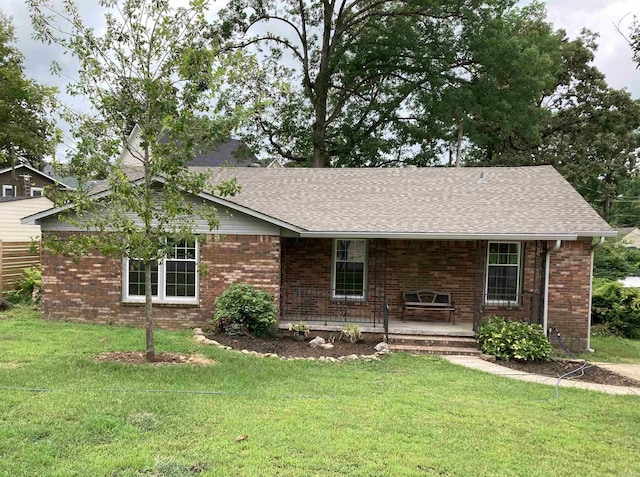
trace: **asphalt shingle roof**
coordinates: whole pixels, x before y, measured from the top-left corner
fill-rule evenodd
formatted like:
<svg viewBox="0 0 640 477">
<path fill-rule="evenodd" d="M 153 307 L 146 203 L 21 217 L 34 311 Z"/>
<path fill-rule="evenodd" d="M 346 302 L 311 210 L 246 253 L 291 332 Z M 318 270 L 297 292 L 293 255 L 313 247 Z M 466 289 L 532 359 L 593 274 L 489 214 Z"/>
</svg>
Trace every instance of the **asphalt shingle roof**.
<svg viewBox="0 0 640 477">
<path fill-rule="evenodd" d="M 236 196 L 222 198 L 229 204 L 268 221 L 273 221 L 304 235 L 327 234 L 411 235 L 455 238 L 527 236 L 568 237 L 613 236 L 617 234 L 552 166 L 505 168 L 354 168 L 350 169 L 242 168 L 213 168 L 215 181 L 235 177 L 242 190 Z M 133 181 L 140 177 L 140 170 L 131 169 L 126 172 Z M 93 192 L 98 193 L 107 190 L 106 183 L 97 184 Z M 193 170 L 206 171 L 211 169 L 193 166 Z"/>
<path fill-rule="evenodd" d="M 614 231 L 552 166 L 548 166 L 505 168 L 411 168 L 295 169 L 291 168 L 263 169 L 240 168 L 221 170 L 221 177 L 235 176 L 242 190 L 239 194 L 226 200 L 307 231 L 322 232 L 353 232 L 484 235 L 561 234 L 582 236 L 613 235 Z"/>
</svg>

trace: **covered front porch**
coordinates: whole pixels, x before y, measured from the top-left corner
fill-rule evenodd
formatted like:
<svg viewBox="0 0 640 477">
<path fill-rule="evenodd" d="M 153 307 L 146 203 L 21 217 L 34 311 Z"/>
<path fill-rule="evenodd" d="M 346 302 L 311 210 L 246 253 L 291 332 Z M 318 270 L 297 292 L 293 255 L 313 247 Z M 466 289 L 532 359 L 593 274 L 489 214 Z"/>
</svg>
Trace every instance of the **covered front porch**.
<svg viewBox="0 0 640 477">
<path fill-rule="evenodd" d="M 390 335 L 440 336 L 474 337 L 475 333 L 471 323 L 459 323 L 455 325 L 446 322 L 402 321 L 395 320 L 389 322 L 388 331 Z M 385 334 L 384 323 L 358 322 L 328 322 L 321 320 L 290 320 L 284 319 L 279 322 L 279 328 L 283 330 L 289 329 L 289 324 L 294 325 L 300 321 L 304 321 L 308 325 L 311 332 L 317 331 L 328 332 L 340 332 L 345 325 L 355 324 L 359 325 L 363 333 L 380 334 Z"/>
<path fill-rule="evenodd" d="M 414 335 L 472 336 L 485 317 L 499 315 L 541 324 L 543 319 L 546 241 L 491 242 L 487 240 L 363 239 L 283 238 L 281 249 L 280 324 L 284 329 L 291 323 L 305 321 L 313 331 L 338 331 L 346 324 L 356 323 L 366 332 Z M 403 291 L 430 289 L 450 294 L 455 308 L 455 319 L 446 311 L 431 309 L 405 311 Z"/>
</svg>

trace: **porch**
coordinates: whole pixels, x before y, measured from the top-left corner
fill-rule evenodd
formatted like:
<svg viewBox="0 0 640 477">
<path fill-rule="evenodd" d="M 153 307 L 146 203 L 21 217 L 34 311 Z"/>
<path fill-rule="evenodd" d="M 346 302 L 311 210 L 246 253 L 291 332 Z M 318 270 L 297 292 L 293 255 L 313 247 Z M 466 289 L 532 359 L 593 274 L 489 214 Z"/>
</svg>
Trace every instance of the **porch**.
<svg viewBox="0 0 640 477">
<path fill-rule="evenodd" d="M 458 323 L 455 325 L 445 322 L 410 321 L 403 322 L 397 320 L 389 321 L 388 328 L 389 335 L 436 336 L 475 337 L 475 333 L 471 323 Z M 384 334 L 385 332 L 383 323 L 361 322 L 356 321 L 342 322 L 329 322 L 322 320 L 312 319 L 308 320 L 298 320 L 282 319 L 279 323 L 279 328 L 285 330 L 289 328 L 289 324 L 295 324 L 300 321 L 304 321 L 309 327 L 310 331 L 340 332 L 345 325 L 355 324 L 359 325 L 363 333 Z"/>
<path fill-rule="evenodd" d="M 494 242 L 479 240 L 406 240 L 384 239 L 354 240 L 285 238 L 282 243 L 281 257 L 280 318 L 282 328 L 303 320 L 314 330 L 338 331 L 346 324 L 357 323 L 365 332 L 411 335 L 473 336 L 484 318 L 499 315 L 536 323 L 542 323 L 545 256 L 548 247 L 546 241 L 510 242 Z M 455 325 L 449 322 L 449 312 L 436 309 L 412 310 L 403 314 L 403 291 L 429 289 L 450 294 L 455 306 Z"/>
</svg>

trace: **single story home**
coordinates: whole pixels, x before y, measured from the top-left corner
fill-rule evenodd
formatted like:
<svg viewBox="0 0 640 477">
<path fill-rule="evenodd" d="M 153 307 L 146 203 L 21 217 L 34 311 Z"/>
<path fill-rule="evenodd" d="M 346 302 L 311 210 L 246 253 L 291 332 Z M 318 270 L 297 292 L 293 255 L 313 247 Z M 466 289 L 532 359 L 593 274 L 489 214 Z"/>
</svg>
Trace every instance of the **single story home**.
<svg viewBox="0 0 640 477">
<path fill-rule="evenodd" d="M 197 221 L 197 243 L 176 244 L 174 254 L 159 262 L 153 274 L 156 323 L 168 328 L 204 326 L 214 313 L 214 300 L 232 283 L 248 283 L 276 295 L 281 320 L 306 320 L 338 323 L 351 322 L 380 326 L 387 315 L 390 329 L 404 320 L 440 321 L 452 327 L 476 329 L 484 318 L 497 315 L 530 321 L 560 332 L 571 349 L 581 351 L 589 348 L 591 284 L 594 247 L 603 239 L 617 234 L 551 166 L 505 168 L 301 169 L 289 168 L 221 168 L 220 178 L 236 177 L 243 190 L 237 196 L 221 198 L 205 193 L 199 196 L 216 206 L 220 220 L 219 230 L 209 231 L 205 222 Z M 45 318 L 142 325 L 144 321 L 144 271 L 134 260 L 90 254 L 77 263 L 62 256 L 44 253 L 42 311 Z M 405 312 L 403 291 L 431 289 L 450 295 L 455 307 L 455 325 L 447 322 L 450 314 L 434 309 Z M 57 208 L 24 219 L 41 226 L 43 235 L 87 234 L 57 219 Z M 198 275 L 197 263 L 206 264 L 207 274 Z"/>
</svg>

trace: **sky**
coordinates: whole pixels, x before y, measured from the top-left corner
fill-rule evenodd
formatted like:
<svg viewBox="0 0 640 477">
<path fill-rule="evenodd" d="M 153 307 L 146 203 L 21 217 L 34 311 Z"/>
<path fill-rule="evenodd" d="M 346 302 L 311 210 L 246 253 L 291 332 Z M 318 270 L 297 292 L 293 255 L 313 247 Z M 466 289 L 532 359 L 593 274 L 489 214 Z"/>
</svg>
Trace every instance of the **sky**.
<svg viewBox="0 0 640 477">
<path fill-rule="evenodd" d="M 640 17 L 640 2 L 634 0 L 545 0 L 548 19 L 556 29 L 563 28 L 571 39 L 579 35 L 583 27 L 599 33 L 599 48 L 596 54 L 595 64 L 605 75 L 610 86 L 617 89 L 627 88 L 635 99 L 640 99 L 640 71 L 632 60 L 632 52 L 624 37 L 616 30 L 616 25 L 620 24 L 622 32 L 628 33 L 634 13 Z M 17 45 L 25 57 L 26 75 L 40 83 L 56 86 L 63 92 L 69 77 L 51 76 L 49 71 L 51 60 L 55 59 L 69 72 L 69 76 L 73 77 L 73 61 L 53 46 L 42 44 L 30 38 L 32 33 L 27 5 L 23 0 L 0 0 L 0 10 L 12 17 L 18 39 Z M 76 0 L 81 12 L 90 24 L 99 21 L 101 17 L 96 6 L 98 0 Z M 60 99 L 76 110 L 83 110 L 84 106 L 80 99 L 68 97 L 62 93 Z M 67 146 L 72 146 L 73 140 L 66 130 L 64 140 Z M 65 145 L 59 148 L 59 156 L 64 154 Z M 531 0 L 520 0 L 520 5 L 528 4 Z M 225 0 L 216 0 L 215 5 L 223 4 Z"/>
</svg>

